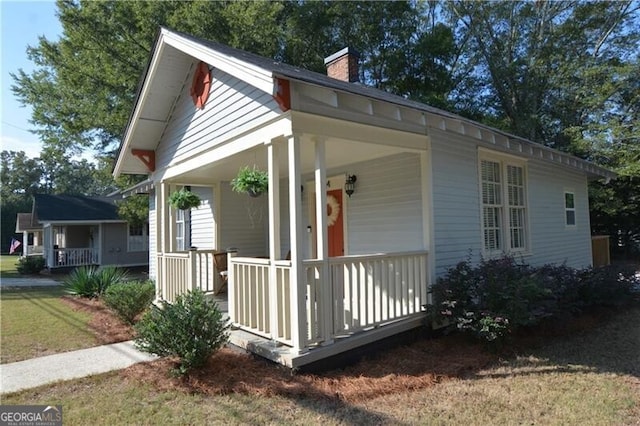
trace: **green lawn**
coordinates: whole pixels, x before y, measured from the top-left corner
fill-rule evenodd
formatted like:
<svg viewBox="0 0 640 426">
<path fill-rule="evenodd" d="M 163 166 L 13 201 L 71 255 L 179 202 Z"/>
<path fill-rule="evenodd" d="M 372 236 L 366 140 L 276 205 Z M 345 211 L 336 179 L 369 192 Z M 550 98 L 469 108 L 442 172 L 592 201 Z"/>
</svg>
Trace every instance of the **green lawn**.
<svg viewBox="0 0 640 426">
<path fill-rule="evenodd" d="M 318 399 L 290 396 L 267 389 L 262 392 L 244 392 L 210 396 L 193 391 L 161 390 L 141 382 L 125 372 L 116 372 L 39 388 L 3 397 L 3 404 L 62 404 L 66 425 L 95 424 L 245 424 L 356 425 L 383 424 L 406 425 L 511 425 L 518 424 L 555 425 L 619 425 L 636 424 L 640 414 L 640 306 L 628 311 L 624 311 L 605 321 L 593 330 L 554 340 L 541 348 L 527 350 L 490 368 L 472 371 L 465 378 L 443 380 L 439 383 L 390 394 L 350 403 L 338 398 Z M 356 377 L 358 385 L 364 387 L 376 380 L 389 380 L 389 377 L 365 376 Z M 407 380 L 401 372 L 402 360 L 398 360 L 398 377 Z M 249 374 L 243 381 L 252 382 Z"/>
<path fill-rule="evenodd" d="M 0 255 L 0 278 L 8 277 L 21 277 L 17 272 L 16 267 L 19 257 L 14 255 Z"/>
<path fill-rule="evenodd" d="M 97 341 L 88 326 L 90 315 L 84 312 L 74 311 L 59 299 L 64 293 L 60 287 L 37 287 L 17 289 L 3 290 L 0 294 L 0 349 L 0 363 L 7 363 L 50 354 L 89 347 L 97 345 Z"/>
</svg>

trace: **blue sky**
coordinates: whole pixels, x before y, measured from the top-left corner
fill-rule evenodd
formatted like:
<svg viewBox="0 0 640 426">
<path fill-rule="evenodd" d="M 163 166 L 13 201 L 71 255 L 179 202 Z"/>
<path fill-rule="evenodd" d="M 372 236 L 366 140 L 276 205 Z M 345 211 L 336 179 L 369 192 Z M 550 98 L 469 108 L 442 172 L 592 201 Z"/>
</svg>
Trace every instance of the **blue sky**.
<svg viewBox="0 0 640 426">
<path fill-rule="evenodd" d="M 40 151 L 40 142 L 36 136 L 27 130 L 34 128 L 29 122 L 31 111 L 28 107 L 22 107 L 16 99 L 10 89 L 13 82 L 10 73 L 14 73 L 20 68 L 29 73 L 33 68 L 33 64 L 27 59 L 26 49 L 28 45 L 37 46 L 39 36 L 44 36 L 50 40 L 57 40 L 62 30 L 56 15 L 55 1 L 12 1 L 0 0 L 1 42 L 1 83 L 2 107 L 0 111 L 0 142 L 1 150 L 25 151 L 31 157 L 38 156 Z"/>
</svg>

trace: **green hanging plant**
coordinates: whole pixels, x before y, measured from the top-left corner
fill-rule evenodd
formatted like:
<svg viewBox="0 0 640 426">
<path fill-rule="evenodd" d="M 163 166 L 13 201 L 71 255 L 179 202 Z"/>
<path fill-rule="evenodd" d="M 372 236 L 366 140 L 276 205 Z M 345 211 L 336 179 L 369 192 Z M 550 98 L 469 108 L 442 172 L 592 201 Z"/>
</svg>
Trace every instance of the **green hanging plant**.
<svg viewBox="0 0 640 426">
<path fill-rule="evenodd" d="M 201 203 L 200 197 L 195 193 L 185 189 L 181 189 L 170 194 L 168 201 L 171 206 L 177 209 L 184 210 L 189 210 L 187 209 L 198 207 Z"/>
<path fill-rule="evenodd" d="M 232 188 L 235 192 L 246 193 L 253 197 L 257 197 L 268 190 L 268 176 L 267 172 L 260 170 L 255 167 L 251 168 L 247 166 L 240 169 L 236 177 L 231 182 Z"/>
</svg>

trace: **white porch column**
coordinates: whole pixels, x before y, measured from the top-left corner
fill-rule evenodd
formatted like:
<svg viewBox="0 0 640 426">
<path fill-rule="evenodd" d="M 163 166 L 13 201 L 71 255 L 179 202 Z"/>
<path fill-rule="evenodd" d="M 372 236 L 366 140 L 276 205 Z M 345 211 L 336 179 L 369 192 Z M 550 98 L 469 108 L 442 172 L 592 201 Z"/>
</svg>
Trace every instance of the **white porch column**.
<svg viewBox="0 0 640 426">
<path fill-rule="evenodd" d="M 157 225 L 158 243 L 158 251 L 162 253 L 166 253 L 170 251 L 169 226 L 169 208 L 167 202 L 169 194 L 169 184 L 162 182 L 156 196 Z"/>
<path fill-rule="evenodd" d="M 23 256 L 25 257 L 29 255 L 28 248 L 28 231 L 23 231 L 22 245 L 23 249 Z M 35 237 L 35 232 L 34 235 L 34 242 L 33 246 L 37 245 L 36 244 Z"/>
<path fill-rule="evenodd" d="M 160 257 L 156 255 L 158 263 L 156 266 L 157 270 L 156 291 L 156 298 L 157 300 L 160 292 L 163 299 L 167 297 L 167 273 L 166 260 L 164 256 L 169 250 L 169 232 L 168 228 L 169 220 L 167 199 L 169 195 L 169 186 L 166 182 L 161 182 L 156 192 L 156 226 L 158 242 L 156 252 L 164 255 Z"/>
<path fill-rule="evenodd" d="M 270 260 L 269 277 L 269 329 L 273 336 L 277 335 L 278 325 L 278 314 L 277 285 L 278 276 L 276 267 L 274 261 L 281 259 L 280 222 L 280 204 L 279 181 L 280 177 L 279 162 L 279 148 L 273 140 L 267 147 L 268 159 L 268 200 L 269 214 L 268 218 L 269 222 L 269 256 Z"/>
<path fill-rule="evenodd" d="M 327 180 L 326 171 L 325 138 L 315 140 L 315 181 L 316 211 L 316 246 L 317 258 L 322 261 L 319 288 L 321 292 L 321 319 L 322 335 L 325 339 L 324 344 L 332 343 L 333 316 L 332 301 L 333 295 L 332 282 L 330 278 L 328 247 L 327 208 L 327 197 L 326 184 Z"/>
<path fill-rule="evenodd" d="M 305 298 L 306 288 L 302 263 L 302 223 L 301 200 L 300 137 L 295 135 L 288 139 L 288 156 L 289 190 L 290 228 L 291 254 L 291 283 L 290 287 L 291 309 L 291 336 L 294 349 L 303 351 L 306 344 L 306 302 Z"/>
<path fill-rule="evenodd" d="M 279 150 L 277 145 L 272 141 L 267 147 L 268 159 L 268 196 L 269 218 L 269 249 L 271 262 L 272 261 L 281 259 L 280 224 L 280 203 L 279 182 L 280 178 L 279 161 Z"/>
</svg>

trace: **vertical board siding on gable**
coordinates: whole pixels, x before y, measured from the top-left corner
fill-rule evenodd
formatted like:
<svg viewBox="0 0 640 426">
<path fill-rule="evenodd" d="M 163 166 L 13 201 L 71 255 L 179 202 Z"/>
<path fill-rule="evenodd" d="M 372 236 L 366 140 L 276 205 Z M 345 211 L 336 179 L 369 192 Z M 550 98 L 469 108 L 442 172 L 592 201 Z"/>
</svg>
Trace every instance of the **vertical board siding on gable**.
<svg viewBox="0 0 640 426">
<path fill-rule="evenodd" d="M 204 187 L 194 186 L 190 190 L 199 195 L 202 204 L 197 208 L 191 210 L 191 246 L 196 247 L 200 250 L 211 250 L 215 248 L 215 238 L 214 213 L 213 187 Z"/>
<path fill-rule="evenodd" d="M 149 259 L 149 277 L 154 280 L 157 278 L 156 274 L 157 250 L 157 216 L 155 190 L 151 190 L 149 193 Z"/>
<path fill-rule="evenodd" d="M 268 256 L 268 199 L 266 195 L 254 198 L 234 192 L 228 182 L 220 182 L 221 225 L 219 242 L 221 250 L 233 247 L 238 249 L 238 257 Z"/>
<path fill-rule="evenodd" d="M 589 266 L 591 262 L 591 245 L 587 182 L 586 176 L 580 173 L 574 172 L 549 164 L 530 161 L 528 169 L 529 181 L 529 201 L 532 257 L 525 259 L 533 265 L 540 265 L 548 263 L 560 264 L 566 262 L 567 266 L 578 268 Z M 576 221 L 576 227 L 566 227 L 565 222 L 565 214 L 564 195 L 565 189 L 575 193 Z"/>
<path fill-rule="evenodd" d="M 477 147 L 462 136 L 443 132 L 436 129 L 430 129 L 432 156 L 434 233 L 435 247 L 436 275 L 442 275 L 447 268 L 467 258 L 470 249 L 475 260 L 479 258 L 481 247 L 481 239 L 478 174 L 477 167 Z"/>
<path fill-rule="evenodd" d="M 162 168 L 171 163 L 180 161 L 214 146 L 238 134 L 278 116 L 280 112 L 271 94 L 260 91 L 235 77 L 214 68 L 212 72 L 213 79 L 209 98 L 203 110 L 195 109 L 187 85 L 177 101 L 175 108 L 156 152 L 156 168 Z"/>
</svg>

